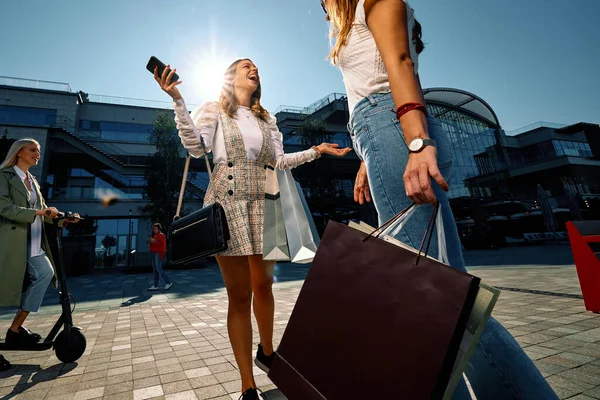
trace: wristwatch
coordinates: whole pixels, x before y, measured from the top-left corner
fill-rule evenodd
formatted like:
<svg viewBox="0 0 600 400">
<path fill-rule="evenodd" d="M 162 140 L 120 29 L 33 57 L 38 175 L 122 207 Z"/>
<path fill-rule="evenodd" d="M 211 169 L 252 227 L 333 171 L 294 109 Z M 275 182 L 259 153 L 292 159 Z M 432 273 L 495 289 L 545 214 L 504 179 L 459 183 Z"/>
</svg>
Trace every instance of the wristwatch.
<svg viewBox="0 0 600 400">
<path fill-rule="evenodd" d="M 436 145 L 435 141 L 431 139 L 420 138 L 416 138 L 411 141 L 408 145 L 408 147 L 409 151 L 413 153 L 417 153 L 421 151 L 427 146 L 431 146 L 435 147 Z"/>
</svg>

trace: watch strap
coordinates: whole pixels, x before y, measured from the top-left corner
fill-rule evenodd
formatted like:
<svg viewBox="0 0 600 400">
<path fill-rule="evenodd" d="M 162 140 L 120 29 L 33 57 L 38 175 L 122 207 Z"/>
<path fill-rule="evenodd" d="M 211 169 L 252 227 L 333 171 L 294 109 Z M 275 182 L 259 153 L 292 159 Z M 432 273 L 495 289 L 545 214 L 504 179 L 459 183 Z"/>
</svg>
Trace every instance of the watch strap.
<svg viewBox="0 0 600 400">
<path fill-rule="evenodd" d="M 411 150 L 410 147 L 411 146 L 408 146 L 409 150 L 409 152 L 413 153 L 417 153 L 423 150 L 425 147 L 430 146 L 436 147 L 436 144 L 435 140 L 427 138 L 418 138 L 421 139 L 423 144 L 419 149 L 415 150 Z"/>
</svg>

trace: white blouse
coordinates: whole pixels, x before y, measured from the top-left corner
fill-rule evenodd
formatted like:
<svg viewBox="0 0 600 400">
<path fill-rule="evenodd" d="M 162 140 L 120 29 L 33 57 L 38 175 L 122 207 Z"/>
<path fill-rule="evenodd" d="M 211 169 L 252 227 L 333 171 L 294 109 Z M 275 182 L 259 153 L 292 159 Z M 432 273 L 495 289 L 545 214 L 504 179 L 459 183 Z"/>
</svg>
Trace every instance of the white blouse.
<svg viewBox="0 0 600 400">
<path fill-rule="evenodd" d="M 183 145 L 193 157 L 199 158 L 204 154 L 199 137 L 203 139 L 207 152 L 213 152 L 213 160 L 214 164 L 227 162 L 227 156 L 223 132 L 218 116 L 218 103 L 214 102 L 206 103 L 197 108 L 190 114 L 183 99 L 174 101 L 175 120 L 180 138 Z M 240 106 L 233 119 L 238 126 L 242 135 L 248 160 L 256 160 L 262 146 L 262 133 L 257 118 L 248 107 Z M 273 160 L 277 169 L 289 169 L 314 160 L 317 156 L 317 152 L 313 149 L 287 154 L 283 150 L 283 136 L 276 124 L 276 118 L 270 114 L 267 121 L 269 126 L 275 154 Z"/>
<path fill-rule="evenodd" d="M 348 98 L 349 111 L 351 116 L 357 103 L 363 98 L 378 93 L 390 93 L 390 86 L 387 71 L 373 36 L 367 24 L 364 6 L 364 0 L 359 0 L 356 7 L 355 19 L 348 37 L 347 42 L 340 54 L 339 66 L 343 76 Z M 416 51 L 416 46 L 412 33 L 415 22 L 414 10 L 410 5 L 408 0 L 404 0 L 407 11 L 407 24 L 411 59 L 414 63 L 414 70 L 416 75 L 418 70 L 418 55 Z"/>
<path fill-rule="evenodd" d="M 30 252 L 30 257 L 36 257 L 45 254 L 41 247 L 42 237 L 42 216 L 37 215 L 31 225 Z M 15 171 L 23 182 L 23 184 L 29 193 L 29 204 L 31 209 L 37 209 L 38 198 L 32 178 L 29 176 L 30 183 L 32 190 L 28 191 L 26 181 L 29 174 L 23 171 L 15 165 L 14 168 Z"/>
</svg>

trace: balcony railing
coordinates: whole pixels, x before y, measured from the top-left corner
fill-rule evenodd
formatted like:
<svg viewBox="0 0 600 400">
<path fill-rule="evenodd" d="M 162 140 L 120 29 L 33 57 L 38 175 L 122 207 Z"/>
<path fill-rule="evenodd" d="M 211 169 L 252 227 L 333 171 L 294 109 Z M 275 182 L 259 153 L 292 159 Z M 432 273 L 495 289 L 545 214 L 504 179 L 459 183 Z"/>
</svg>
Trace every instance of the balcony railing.
<svg viewBox="0 0 600 400">
<path fill-rule="evenodd" d="M 59 91 L 67 92 L 72 93 L 71 86 L 67 83 L 39 80 L 34 80 L 30 79 L 1 76 L 0 77 L 0 85 L 18 87 L 24 88 L 37 89 Z"/>
<path fill-rule="evenodd" d="M 341 93 L 333 93 L 313 103 L 306 107 L 285 106 L 285 105 L 280 106 L 274 113 L 275 114 L 282 112 L 299 114 L 306 115 L 310 115 L 318 111 L 328 105 L 338 100 L 346 100 L 348 95 Z"/>
<path fill-rule="evenodd" d="M 109 104 L 129 106 L 145 107 L 149 108 L 164 109 L 172 110 L 173 106 L 172 102 L 159 101 L 142 99 L 122 97 L 110 96 L 95 94 L 89 94 L 88 100 L 89 102 Z M 188 111 L 197 107 L 199 105 L 191 104 L 187 104 Z"/>
<path fill-rule="evenodd" d="M 568 125 L 541 121 L 533 123 L 524 127 L 511 131 L 505 131 L 506 136 L 514 136 L 540 128 L 559 129 L 564 127 Z"/>
</svg>

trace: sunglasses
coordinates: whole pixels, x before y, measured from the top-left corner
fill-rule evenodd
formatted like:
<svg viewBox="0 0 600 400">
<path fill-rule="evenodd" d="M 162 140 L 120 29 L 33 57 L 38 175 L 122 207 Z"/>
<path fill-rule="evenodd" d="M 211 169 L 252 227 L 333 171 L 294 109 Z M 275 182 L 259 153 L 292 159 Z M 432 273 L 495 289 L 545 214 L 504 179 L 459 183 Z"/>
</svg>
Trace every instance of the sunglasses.
<svg viewBox="0 0 600 400">
<path fill-rule="evenodd" d="M 325 3 L 326 3 L 326 0 L 320 0 L 320 1 L 321 6 L 323 10 L 327 15 L 327 11 Z"/>
</svg>

